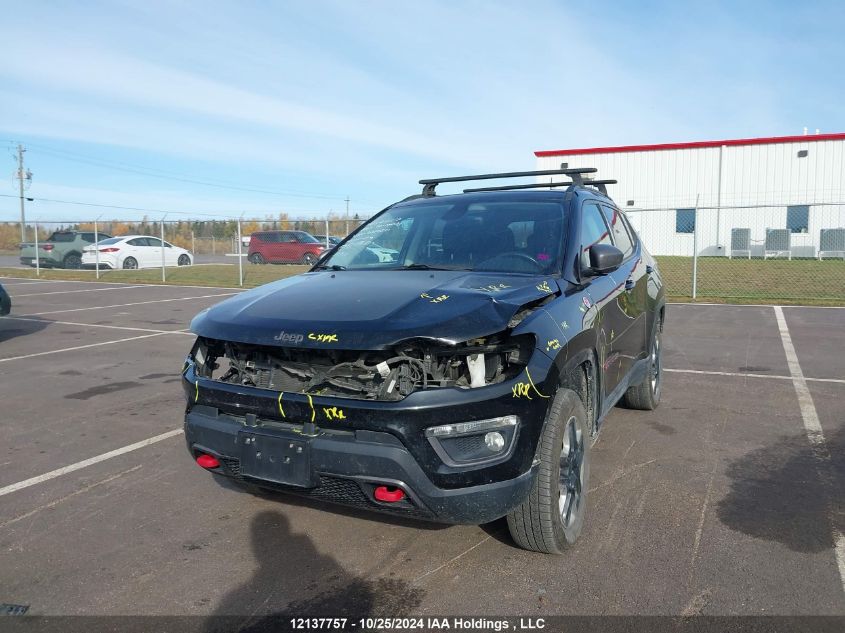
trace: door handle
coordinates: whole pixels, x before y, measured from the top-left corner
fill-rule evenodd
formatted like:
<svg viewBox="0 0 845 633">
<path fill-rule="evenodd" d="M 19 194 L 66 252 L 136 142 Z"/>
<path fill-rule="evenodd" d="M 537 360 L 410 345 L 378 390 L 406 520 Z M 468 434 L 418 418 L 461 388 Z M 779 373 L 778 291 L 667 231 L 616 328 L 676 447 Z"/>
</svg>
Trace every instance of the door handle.
<svg viewBox="0 0 845 633">
<path fill-rule="evenodd" d="M 634 289 L 636 283 L 633 278 L 628 278 L 625 283 L 625 290 L 628 291 Z"/>
</svg>

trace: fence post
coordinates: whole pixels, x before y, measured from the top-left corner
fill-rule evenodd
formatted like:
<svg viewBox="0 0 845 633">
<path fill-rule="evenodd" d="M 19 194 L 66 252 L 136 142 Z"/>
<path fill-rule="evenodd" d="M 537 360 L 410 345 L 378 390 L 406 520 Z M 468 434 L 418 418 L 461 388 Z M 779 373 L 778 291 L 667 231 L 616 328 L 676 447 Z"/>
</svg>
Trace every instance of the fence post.
<svg viewBox="0 0 845 633">
<path fill-rule="evenodd" d="M 699 194 L 697 194 L 694 212 L 693 241 L 693 260 L 692 283 L 692 299 L 695 300 L 697 296 L 697 274 L 698 252 L 698 233 L 699 225 L 698 220 Z"/>
<path fill-rule="evenodd" d="M 162 279 L 162 283 L 166 282 L 165 252 L 164 239 L 164 218 L 162 218 L 160 222 L 161 248 L 161 257 Z"/>
<path fill-rule="evenodd" d="M 242 245 L 241 220 L 239 217 L 237 225 L 237 230 L 238 248 L 237 252 L 238 256 L 239 274 L 239 283 L 240 287 L 243 287 L 243 268 Z"/>
<path fill-rule="evenodd" d="M 212 234 L 211 238 L 212 242 L 212 255 L 216 255 L 215 240 L 215 238 L 213 234 Z"/>
<path fill-rule="evenodd" d="M 195 246 L 195 239 L 194 232 L 192 229 L 191 234 L 191 247 L 192 245 L 191 252 L 193 257 L 195 258 L 196 253 Z"/>
<path fill-rule="evenodd" d="M 35 239 L 35 251 L 36 271 L 36 275 L 40 278 L 40 261 L 39 252 L 38 229 L 38 225 L 37 220 L 34 221 Z"/>
<path fill-rule="evenodd" d="M 95 259 L 95 278 L 99 280 L 100 274 L 99 265 L 98 226 L 98 220 L 94 220 L 94 233 L 95 241 L 94 239 Z"/>
<path fill-rule="evenodd" d="M 325 241 L 326 249 L 330 249 L 330 243 L 329 236 L 330 230 L 329 225 L 329 221 L 328 217 L 326 217 L 325 222 L 325 231 L 326 237 Z"/>
</svg>

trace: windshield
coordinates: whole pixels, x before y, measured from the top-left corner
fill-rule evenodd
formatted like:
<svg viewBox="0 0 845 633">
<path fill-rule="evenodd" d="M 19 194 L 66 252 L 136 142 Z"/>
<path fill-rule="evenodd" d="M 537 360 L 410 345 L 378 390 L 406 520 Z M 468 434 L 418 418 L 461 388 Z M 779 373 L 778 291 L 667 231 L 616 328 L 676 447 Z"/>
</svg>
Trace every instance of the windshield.
<svg viewBox="0 0 845 633">
<path fill-rule="evenodd" d="M 481 202 L 476 199 L 468 201 L 464 199 L 453 202 L 441 201 L 416 201 L 395 206 L 373 219 L 322 262 L 322 266 L 350 269 L 387 269 L 420 268 L 509 272 L 513 273 L 546 274 L 559 270 L 562 253 L 563 206 L 558 202 L 534 201 Z"/>
</svg>

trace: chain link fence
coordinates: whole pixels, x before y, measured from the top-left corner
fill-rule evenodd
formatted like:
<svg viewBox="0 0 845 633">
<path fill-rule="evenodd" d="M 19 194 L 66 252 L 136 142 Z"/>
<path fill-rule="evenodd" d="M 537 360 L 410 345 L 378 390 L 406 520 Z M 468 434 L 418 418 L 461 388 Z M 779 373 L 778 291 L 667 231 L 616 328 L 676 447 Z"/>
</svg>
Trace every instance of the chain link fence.
<svg viewBox="0 0 845 633">
<path fill-rule="evenodd" d="M 331 247 L 365 221 L 361 218 L 283 218 L 275 219 L 154 220 L 126 221 L 28 222 L 22 248 L 20 223 L 0 223 L 0 275 L 31 274 L 109 281 L 160 282 L 233 287 L 258 285 L 304 271 L 322 249 Z M 692 204 L 649 208 L 627 207 L 626 212 L 649 250 L 657 257 L 668 295 L 677 300 L 727 301 L 731 302 L 845 304 L 845 202 L 716 206 Z M 107 243 L 110 238 L 136 236 L 129 240 Z M 100 248 L 88 248 L 96 239 Z"/>
<path fill-rule="evenodd" d="M 31 275 L 71 279 L 147 283 L 170 283 L 232 287 L 254 286 L 302 272 L 326 249 L 330 248 L 363 223 L 363 218 L 317 218 L 178 220 L 110 220 L 51 221 L 35 220 L 27 223 L 23 243 L 20 223 L 0 223 L 0 276 Z"/>
<path fill-rule="evenodd" d="M 654 208 L 627 208 L 628 216 L 651 252 L 657 257 L 669 294 L 677 298 L 747 302 L 777 302 L 845 304 L 845 203 L 826 203 L 705 206 L 696 205 Z"/>
</svg>

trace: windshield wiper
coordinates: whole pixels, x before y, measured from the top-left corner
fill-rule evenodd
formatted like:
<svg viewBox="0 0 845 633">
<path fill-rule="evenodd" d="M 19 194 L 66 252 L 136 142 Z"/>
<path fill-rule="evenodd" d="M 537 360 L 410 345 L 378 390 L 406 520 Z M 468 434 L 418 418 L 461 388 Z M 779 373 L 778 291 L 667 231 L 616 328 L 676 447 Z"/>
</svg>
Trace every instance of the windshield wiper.
<svg viewBox="0 0 845 633">
<path fill-rule="evenodd" d="M 422 263 L 414 263 L 412 264 L 404 265 L 400 267 L 391 269 L 394 270 L 434 270 L 438 271 L 457 270 L 469 270 L 467 269 L 454 268 L 442 267 L 437 267 Z"/>
<path fill-rule="evenodd" d="M 346 266 L 336 265 L 331 265 L 329 266 L 325 265 L 315 266 L 314 270 L 328 270 L 339 271 L 346 270 Z"/>
</svg>

